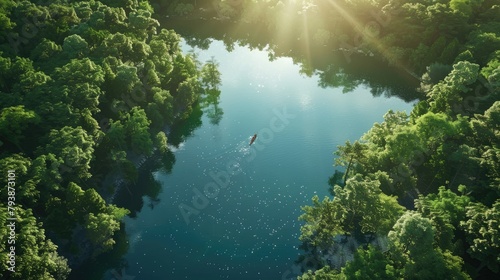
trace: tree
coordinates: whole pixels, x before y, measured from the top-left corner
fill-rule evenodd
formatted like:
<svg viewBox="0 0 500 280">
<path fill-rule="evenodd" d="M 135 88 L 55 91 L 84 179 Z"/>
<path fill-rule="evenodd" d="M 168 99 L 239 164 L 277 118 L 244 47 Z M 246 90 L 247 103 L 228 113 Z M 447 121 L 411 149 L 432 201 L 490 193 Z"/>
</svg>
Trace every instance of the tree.
<svg viewBox="0 0 500 280">
<path fill-rule="evenodd" d="M 9 17 L 10 11 L 15 5 L 15 2 L 11 0 L 3 1 L 0 5 L 0 30 L 11 30 L 15 25 L 11 22 Z"/>
<path fill-rule="evenodd" d="M 119 222 L 114 219 L 111 215 L 104 213 L 92 214 L 94 213 L 89 213 L 85 219 L 85 226 L 86 234 L 89 239 L 92 243 L 95 248 L 94 252 L 94 256 L 106 251 L 110 250 L 116 242 L 113 238 L 114 234 L 120 227 Z"/>
<path fill-rule="evenodd" d="M 500 34 L 493 32 L 487 32 L 489 31 L 478 29 L 480 30 L 475 30 L 470 33 L 469 37 L 469 44 L 475 59 L 481 65 L 486 65 L 491 55 L 496 51 L 500 49 Z"/>
<path fill-rule="evenodd" d="M 313 206 L 304 206 L 300 208 L 305 212 L 298 219 L 306 223 L 301 227 L 301 235 L 299 238 L 301 241 L 309 243 L 314 246 L 325 248 L 333 244 L 333 237 L 337 235 L 345 233 L 341 224 L 344 219 L 337 203 L 327 197 L 320 203 L 318 196 L 314 196 L 312 199 Z"/>
<path fill-rule="evenodd" d="M 424 93 L 425 93 L 429 92 L 432 88 L 432 86 L 436 84 L 440 81 L 444 79 L 452 70 L 453 69 L 451 65 L 449 65 L 438 63 L 433 63 L 425 68 L 428 70 L 422 75 L 422 79 L 420 87 L 420 91 Z"/>
<path fill-rule="evenodd" d="M 390 109 L 384 116 L 384 121 L 381 123 L 375 123 L 369 131 L 363 135 L 362 139 L 370 142 L 380 147 L 385 147 L 386 141 L 387 136 L 391 135 L 402 127 L 408 124 L 408 115 L 404 112 L 399 111 L 395 112 Z"/>
<path fill-rule="evenodd" d="M 125 59 L 129 57 L 133 54 L 133 42 L 131 38 L 124 34 L 120 33 L 114 33 L 116 34 L 111 34 L 106 37 L 99 48 L 99 52 L 103 56 L 112 56 L 116 57 L 120 59 Z"/>
<path fill-rule="evenodd" d="M 2 77 L 0 78 L 0 82 L 2 82 L 2 88 L 7 92 L 11 92 L 14 87 L 14 85 L 18 83 L 23 74 L 31 72 L 35 72 L 33 65 L 33 61 L 27 58 L 21 57 L 16 57 L 15 59 L 5 58 L 0 58 L 0 70 L 2 70 Z"/>
<path fill-rule="evenodd" d="M 13 87 L 13 92 L 17 93 L 26 98 L 30 98 L 30 94 L 37 93 L 39 88 L 47 85 L 52 79 L 42 71 L 30 71 L 22 74 L 19 78 L 19 83 Z M 24 104 L 28 105 L 27 102 Z"/>
<path fill-rule="evenodd" d="M 19 106 L 5 108 L 0 111 L 0 135 L 3 135 L 4 139 L 9 141 L 17 147 L 21 151 L 23 151 L 22 145 L 22 141 L 25 139 L 26 131 L 29 127 L 38 124 L 40 120 L 39 116 L 33 111 L 29 110 L 25 110 L 24 105 L 17 105 Z"/>
<path fill-rule="evenodd" d="M 96 86 L 100 86 L 104 81 L 104 73 L 99 65 L 96 65 L 93 61 L 86 57 L 82 59 L 73 59 L 62 67 L 56 69 L 54 75 L 54 79 L 63 85 L 82 84 L 86 83 L 95 85 Z"/>
<path fill-rule="evenodd" d="M 106 202 L 102 198 L 95 190 L 91 188 L 84 191 L 81 187 L 76 184 L 71 182 L 68 185 L 65 191 L 65 198 L 66 208 L 68 213 L 72 219 L 79 223 L 83 223 L 85 215 L 89 213 L 99 213 L 106 212 L 107 208 Z"/>
<path fill-rule="evenodd" d="M 45 232 L 41 225 L 33 215 L 31 209 L 24 209 L 21 207 L 16 207 L 16 214 L 17 220 L 15 229 L 16 233 L 15 253 L 16 255 L 15 268 L 15 272 L 8 271 L 8 257 L 7 253 L 11 251 L 7 241 L 9 235 L 8 228 L 4 226 L 0 230 L 0 250 L 2 257 L 0 276 L 5 279 L 33 280 L 44 279 L 66 279 L 71 271 L 64 257 L 58 255 L 57 250 L 58 246 L 45 236 Z M 5 225 L 9 224 L 7 220 L 8 215 L 5 206 L 0 207 L 0 222 Z"/>
<path fill-rule="evenodd" d="M 47 21 L 46 25 L 43 30 L 42 36 L 60 42 L 63 37 L 69 32 L 72 27 L 80 23 L 80 19 L 78 18 L 76 13 L 73 7 L 68 5 L 58 4 L 54 3 L 47 6 L 50 17 Z"/>
<path fill-rule="evenodd" d="M 354 260 L 348 262 L 342 270 L 342 274 L 348 279 L 355 279 L 359 280 L 363 279 L 367 280 L 378 279 L 382 280 L 389 279 L 399 279 L 393 273 L 394 268 L 390 264 L 386 257 L 380 250 L 376 248 L 369 244 L 368 249 L 359 248 L 354 256 Z"/>
<path fill-rule="evenodd" d="M 15 203 L 30 206 L 36 204 L 38 198 L 41 192 L 37 188 L 36 184 L 32 184 L 31 180 L 32 180 L 31 176 L 32 163 L 30 159 L 20 154 L 10 154 L 12 155 L 0 159 L 0 170 L 1 174 L 6 174 L 0 182 L 5 186 L 0 192 L 1 196 L 4 201 L 7 201 L 8 187 L 8 180 L 7 175 L 9 170 L 15 170 L 16 177 L 16 181 L 15 191 L 16 189 Z"/>
<path fill-rule="evenodd" d="M 465 95 L 473 90 L 469 86 L 477 80 L 479 71 L 479 65 L 471 63 L 467 61 L 461 61 L 453 65 L 453 69 L 446 77 L 443 81 L 435 85 L 430 92 L 427 93 L 429 101 L 430 109 L 433 112 L 442 112 L 454 117 L 459 112 L 454 112 L 455 107 L 461 104 Z"/>
<path fill-rule="evenodd" d="M 445 64 L 451 64 L 454 60 L 458 52 L 460 45 L 459 41 L 455 37 L 444 49 L 438 61 Z"/>
<path fill-rule="evenodd" d="M 352 165 L 357 163 L 360 164 L 365 157 L 365 151 L 367 150 L 367 146 L 356 141 L 352 144 L 347 140 L 345 146 L 338 146 L 338 150 L 334 153 L 339 157 L 334 161 L 337 166 L 347 166 L 346 171 L 344 175 L 344 186 L 348 178 L 349 172 Z"/>
<path fill-rule="evenodd" d="M 50 63 L 50 60 L 54 60 L 62 51 L 62 47 L 54 42 L 49 40 L 45 38 L 42 39 L 42 40 L 31 52 L 30 58 L 34 61 L 38 62 L 36 63 L 45 62 Z"/>
<path fill-rule="evenodd" d="M 125 150 L 127 149 L 125 128 L 120 120 L 116 121 L 110 121 L 110 126 L 106 133 L 106 138 L 107 142 L 113 150 L 114 149 L 121 150 Z"/>
<path fill-rule="evenodd" d="M 160 131 L 156 136 L 155 142 L 156 146 L 161 153 L 166 153 L 168 149 L 167 142 L 167 137 L 163 131 Z"/>
<path fill-rule="evenodd" d="M 83 38 L 76 34 L 74 34 L 65 38 L 62 46 L 63 54 L 65 54 L 69 59 L 86 57 L 89 51 L 89 47 L 87 42 Z"/>
<path fill-rule="evenodd" d="M 394 223 L 403 212 L 403 207 L 398 204 L 396 198 L 388 196 L 382 193 L 380 189 L 380 181 L 369 178 L 363 178 L 361 174 L 357 174 L 348 181 L 344 188 L 338 186 L 334 187 L 334 202 L 338 203 L 343 219 L 342 223 L 345 232 L 350 232 L 355 234 L 364 233 L 369 233 L 381 235 L 386 235 L 392 227 Z"/>
<path fill-rule="evenodd" d="M 499 147 L 500 143 L 498 135 L 498 124 L 500 121 L 500 102 L 496 101 L 490 108 L 485 111 L 483 115 L 477 114 L 476 113 L 475 118 L 470 121 L 470 125 L 472 129 L 472 133 L 474 140 L 474 146 L 477 147 L 476 153 L 470 158 L 481 167 L 481 174 L 483 174 L 484 178 L 481 183 L 484 184 L 482 188 L 478 187 L 473 190 L 478 193 L 475 197 L 479 200 L 485 203 L 492 204 L 500 194 L 500 166 L 499 162 L 500 156 L 500 151 Z M 474 184 L 478 184 L 477 180 L 475 180 Z"/>
<path fill-rule="evenodd" d="M 87 132 L 80 127 L 73 128 L 73 127 L 66 126 L 59 130 L 52 130 L 48 136 L 46 145 L 40 148 L 37 153 L 38 155 L 52 153 L 58 158 L 62 159 L 67 170 L 64 176 L 66 180 L 70 181 L 79 182 L 92 176 L 90 172 L 90 163 L 93 157 L 94 147 L 95 143 L 91 136 L 88 135 Z"/>
<path fill-rule="evenodd" d="M 158 106 L 159 113 L 163 116 L 163 122 L 161 123 L 165 123 L 170 124 L 172 121 L 174 117 L 173 104 L 173 98 L 170 93 L 169 91 L 159 88 L 155 87 L 151 90 L 154 92 L 153 99 L 154 103 Z"/>
<path fill-rule="evenodd" d="M 495 273 L 499 273 L 500 255 L 500 201 L 498 198 L 495 203 L 489 208 L 482 204 L 478 203 L 473 203 L 467 207 L 467 220 L 460 223 L 466 234 L 466 239 L 470 246 L 468 253 L 473 257 L 479 260 L 481 264 L 477 269 L 478 272 L 485 267 L 487 267 Z"/>
<path fill-rule="evenodd" d="M 150 155 L 153 148 L 153 144 L 151 136 L 149 132 L 149 126 L 151 122 L 148 118 L 144 110 L 138 107 L 134 107 L 130 112 L 125 115 L 124 124 L 125 131 L 127 136 L 129 140 L 130 146 L 133 151 L 139 154 L 143 154 Z"/>
<path fill-rule="evenodd" d="M 30 179 L 25 183 L 27 186 L 31 185 L 35 188 L 40 192 L 40 204 L 45 204 L 53 194 L 61 189 L 61 185 L 60 185 L 63 180 L 61 173 L 63 174 L 69 170 L 64 168 L 64 161 L 53 154 L 44 154 L 37 157 L 33 160 L 29 171 Z"/>
<path fill-rule="evenodd" d="M 382 193 L 379 187 L 380 183 L 379 181 L 356 174 L 353 178 L 349 179 L 345 187 L 335 186 L 333 200 L 326 197 L 321 203 L 317 196 L 313 197 L 313 206 L 305 206 L 301 208 L 305 212 L 298 219 L 307 222 L 302 226 L 300 239 L 315 246 L 327 247 L 333 243 L 333 237 L 342 234 L 351 234 L 357 237 L 360 241 L 365 242 L 364 238 L 361 234 L 371 234 L 386 235 L 392 227 L 394 223 L 403 211 L 403 207 L 398 204 L 395 197 L 391 197 Z"/>
<path fill-rule="evenodd" d="M 152 18 L 151 12 L 143 9 L 138 9 L 138 10 L 130 12 L 128 16 L 129 24 L 129 28 L 133 30 L 140 38 L 146 38 L 148 33 L 152 34 L 156 34 L 156 28 L 160 26 L 159 22 L 155 19 Z"/>
<path fill-rule="evenodd" d="M 449 251 L 443 251 L 439 248 L 433 248 L 435 230 L 430 220 L 423 217 L 418 213 L 407 211 L 404 215 L 400 217 L 388 235 L 389 241 L 389 255 L 396 277 L 407 279 L 471 279 L 462 269 L 463 260 L 460 257 L 452 255 Z"/>
<path fill-rule="evenodd" d="M 79 83 L 75 84 L 71 84 L 65 85 L 59 88 L 59 91 L 62 96 L 62 100 L 66 101 L 65 103 L 70 105 L 74 108 L 79 109 L 84 111 L 88 110 L 91 112 L 99 112 L 100 110 L 98 106 L 99 104 L 99 97 L 103 94 L 99 87 L 94 84 L 90 83 Z"/>
<path fill-rule="evenodd" d="M 76 225 L 81 225 L 90 232 L 88 238 L 98 247 L 96 254 L 106 250 L 110 249 L 114 243 L 111 239 L 115 231 L 119 229 L 119 221 L 130 212 L 128 210 L 111 205 L 107 205 L 103 198 L 94 189 L 90 188 L 84 191 L 79 185 L 71 182 L 67 186 L 62 197 L 52 197 L 47 204 L 47 213 L 48 211 L 47 223 L 50 228 L 63 237 L 70 237 L 72 232 Z M 97 223 L 96 220 L 101 215 L 106 219 Z M 107 242 L 103 248 L 100 247 L 99 240 Z M 105 230 L 100 237 L 99 230 Z"/>
<path fill-rule="evenodd" d="M 462 248 L 456 248 L 460 245 L 456 243 L 455 233 L 459 228 L 461 222 L 466 220 L 466 208 L 470 203 L 470 198 L 462 193 L 460 196 L 442 186 L 439 190 L 437 194 L 432 193 L 424 197 L 423 195 L 419 195 L 419 198 L 415 200 L 415 206 L 418 212 L 422 214 L 423 217 L 428 218 L 432 221 L 432 224 L 436 231 L 435 236 L 437 245 L 443 250 L 449 250 L 453 252 L 459 252 Z M 465 186 L 462 186 L 458 189 L 465 192 Z"/>
<path fill-rule="evenodd" d="M 175 95 L 173 96 L 176 107 L 174 107 L 177 111 L 184 112 L 182 118 L 186 118 L 191 111 L 192 113 L 192 107 L 194 102 L 198 100 L 200 93 L 200 85 L 198 80 L 194 78 L 189 78 L 179 84 Z"/>
<path fill-rule="evenodd" d="M 124 100 L 127 104 L 129 108 L 139 105 L 146 101 L 145 91 L 141 89 L 142 82 L 139 78 L 136 67 L 122 64 L 117 67 L 116 72 L 116 76 L 112 83 L 112 87 L 113 95 L 117 96 L 120 100 Z"/>
<path fill-rule="evenodd" d="M 339 273 L 339 272 L 332 269 L 328 266 L 326 266 L 318 270 L 314 271 L 309 270 L 302 275 L 297 277 L 298 280 L 340 280 L 347 279 L 344 275 Z"/>
<path fill-rule="evenodd" d="M 111 33 L 122 32 L 127 29 L 127 22 L 126 24 L 127 15 L 123 7 L 111 7 L 104 5 L 99 5 L 94 11 L 91 15 L 87 23 L 92 27 L 96 29 L 102 29 L 109 30 Z"/>
</svg>

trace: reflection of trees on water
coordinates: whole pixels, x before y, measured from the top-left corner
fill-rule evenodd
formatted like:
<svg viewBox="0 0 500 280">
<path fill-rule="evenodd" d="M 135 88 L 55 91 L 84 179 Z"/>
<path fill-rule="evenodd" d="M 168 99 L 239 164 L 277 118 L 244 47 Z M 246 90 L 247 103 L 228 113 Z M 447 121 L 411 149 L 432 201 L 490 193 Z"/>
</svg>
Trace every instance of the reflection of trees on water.
<svg viewBox="0 0 500 280">
<path fill-rule="evenodd" d="M 362 85 L 370 88 L 371 93 L 375 96 L 396 96 L 408 102 L 417 99 L 419 95 L 415 89 L 418 85 L 418 80 L 411 76 L 402 69 L 389 66 L 379 58 L 367 55 L 360 51 L 348 50 L 343 50 L 333 47 L 327 47 L 322 44 L 317 44 L 318 39 L 312 35 L 311 40 L 306 40 L 300 35 L 278 39 L 266 25 L 240 23 L 236 26 L 224 22 L 205 20 L 187 20 L 177 19 L 168 20 L 163 24 L 174 29 L 185 38 L 187 43 L 191 46 L 207 49 L 211 40 L 221 40 L 228 51 L 232 51 L 236 45 L 245 46 L 251 49 L 266 50 L 271 61 L 281 57 L 291 57 L 294 63 L 300 66 L 300 73 L 309 76 L 317 73 L 320 79 L 319 86 L 326 88 L 342 88 L 343 92 L 347 93 Z"/>
<path fill-rule="evenodd" d="M 168 135 L 168 143 L 172 146 L 176 148 L 188 138 L 192 136 L 193 132 L 196 128 L 201 127 L 202 123 L 201 116 L 202 118 L 203 113 L 200 106 L 196 105 L 197 106 L 193 106 L 193 110 L 189 117 L 174 124 L 171 129 L 170 133 Z"/>
<path fill-rule="evenodd" d="M 319 86 L 323 88 L 342 88 L 344 93 L 350 92 L 360 85 L 364 85 L 368 87 L 372 95 L 377 97 L 380 96 L 391 97 L 396 96 L 407 102 L 420 98 L 416 90 L 419 84 L 417 80 L 393 68 L 385 69 L 384 63 L 374 58 L 358 57 L 360 58 L 353 58 L 351 62 L 343 67 L 338 64 L 330 64 L 322 71 L 318 72 L 319 79 Z"/>
<path fill-rule="evenodd" d="M 154 178 L 153 174 L 158 171 L 168 173 L 170 173 L 176 161 L 174 153 L 170 150 L 164 153 L 156 152 L 144 162 L 138 170 L 138 177 L 134 184 L 121 188 L 117 194 L 115 200 L 116 205 L 120 207 L 124 207 L 130 210 L 130 217 L 135 217 L 137 213 L 141 210 L 145 202 L 149 207 L 153 208 L 160 203 L 159 195 L 161 191 L 162 187 L 160 182 Z M 192 113 L 185 119 L 172 126 L 171 131 L 168 135 L 168 142 L 170 146 L 177 148 L 185 141 L 192 136 L 194 131 L 202 125 L 201 118 L 203 114 L 200 105 L 193 107 Z M 145 200 L 142 199 L 146 196 Z"/>
<path fill-rule="evenodd" d="M 206 96 L 203 100 L 202 102 L 202 106 L 206 115 L 209 119 L 211 124 L 216 125 L 220 124 L 219 123 L 222 119 L 224 113 L 222 108 L 219 105 L 219 100 L 221 91 L 216 89 L 211 89 L 207 91 Z"/>
<path fill-rule="evenodd" d="M 219 105 L 221 92 L 219 89 L 221 82 L 221 75 L 218 69 L 219 64 L 213 57 L 205 63 L 202 68 L 201 73 L 202 84 L 204 85 L 205 91 L 201 98 L 200 102 L 201 106 L 209 119 L 211 124 L 218 125 L 222 118 L 223 114 L 223 110 Z"/>
<path fill-rule="evenodd" d="M 207 50 L 209 47 L 212 41 L 210 38 L 200 38 L 195 36 L 189 35 L 185 35 L 187 36 L 183 36 L 184 39 L 189 46 L 203 50 Z"/>
<path fill-rule="evenodd" d="M 127 270 L 128 265 L 127 264 L 123 257 L 129 250 L 129 239 L 124 227 L 121 227 L 114 235 L 115 244 L 111 250 L 101 254 L 94 258 L 92 258 L 82 264 L 80 267 L 72 269 L 69 279 L 76 280 L 99 279 L 114 279 L 111 277 L 118 273 L 122 273 Z"/>
</svg>

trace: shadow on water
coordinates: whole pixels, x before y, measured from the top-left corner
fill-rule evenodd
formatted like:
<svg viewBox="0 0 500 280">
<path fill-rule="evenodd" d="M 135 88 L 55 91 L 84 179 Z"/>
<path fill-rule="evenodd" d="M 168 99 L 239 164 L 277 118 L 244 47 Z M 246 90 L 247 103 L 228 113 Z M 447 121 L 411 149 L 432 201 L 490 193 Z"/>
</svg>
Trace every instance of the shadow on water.
<svg viewBox="0 0 500 280">
<path fill-rule="evenodd" d="M 158 197 L 161 192 L 162 187 L 160 182 L 154 177 L 154 173 L 159 171 L 161 172 L 170 173 L 175 163 L 175 155 L 171 150 L 164 154 L 155 153 L 140 167 L 137 182 L 131 185 L 121 188 L 116 197 L 115 202 L 117 206 L 126 208 L 130 210 L 130 217 L 136 217 L 137 212 L 140 212 L 145 202 L 152 210 L 160 201 Z M 193 135 L 193 132 L 203 124 L 201 118 L 203 113 L 199 105 L 195 105 L 193 109 L 192 113 L 185 119 L 173 125 L 168 136 L 168 142 L 171 148 L 176 149 L 180 147 L 184 141 Z M 147 198 L 143 199 L 144 195 Z"/>
<path fill-rule="evenodd" d="M 217 89 L 209 89 L 204 96 L 201 101 L 202 107 L 205 113 L 211 124 L 218 125 L 222 119 L 224 113 L 223 108 L 219 106 L 220 98 L 221 91 Z"/>
<path fill-rule="evenodd" d="M 193 111 L 188 118 L 180 121 L 173 125 L 169 134 L 168 135 L 168 143 L 175 148 L 177 148 L 190 137 L 192 136 L 194 131 L 202 125 L 202 121 L 201 118 L 203 114 L 202 108 L 198 105 L 193 107 Z"/>
<path fill-rule="evenodd" d="M 136 182 L 132 184 L 123 185 L 117 192 L 113 204 L 130 210 L 129 217 L 135 218 L 145 205 L 152 209 L 160 203 L 159 195 L 162 190 L 162 185 L 154 176 L 154 172 L 161 172 L 170 173 L 175 163 L 175 155 L 171 150 L 164 154 L 155 153 L 142 164 L 138 171 L 138 178 Z M 127 269 L 127 264 L 124 258 L 129 249 L 130 237 L 125 231 L 125 226 L 122 224 L 114 239 L 116 243 L 112 250 L 87 261 L 71 272 L 69 280 L 91 280 L 110 279 L 122 280 L 129 279 L 126 273 Z M 172 127 L 168 137 L 169 146 L 177 148 L 187 139 L 192 136 L 194 131 L 202 125 L 201 119 L 203 112 L 200 106 L 194 106 L 193 111 L 187 118 L 179 122 Z"/>
<path fill-rule="evenodd" d="M 127 267 L 125 262 L 122 257 L 128 252 L 129 246 L 128 237 L 122 224 L 119 231 L 115 235 L 114 239 L 116 243 L 111 251 L 102 254 L 93 259 L 88 260 L 82 264 L 79 268 L 73 269 L 69 277 L 72 280 L 98 280 L 103 279 L 110 280 L 112 279 L 121 280 L 120 277 L 116 277 L 116 275 L 123 275 L 122 271 L 126 271 Z"/>
</svg>

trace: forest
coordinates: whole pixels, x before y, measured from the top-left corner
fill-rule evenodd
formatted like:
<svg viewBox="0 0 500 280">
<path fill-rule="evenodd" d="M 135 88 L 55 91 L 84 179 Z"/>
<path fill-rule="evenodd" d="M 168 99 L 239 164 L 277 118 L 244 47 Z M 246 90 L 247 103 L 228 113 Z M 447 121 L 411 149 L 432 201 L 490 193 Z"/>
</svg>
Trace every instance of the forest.
<svg viewBox="0 0 500 280">
<path fill-rule="evenodd" d="M 137 167 L 144 157 L 156 156 L 166 163 L 171 156 L 164 127 L 175 126 L 211 102 L 217 104 L 219 76 L 215 59 L 201 64 L 194 53 L 183 54 L 179 46 L 181 38 L 175 31 L 163 28 L 163 17 L 201 18 L 231 26 L 245 24 L 253 26 L 257 34 L 224 36 L 226 48 L 239 44 L 269 51 L 269 59 L 292 57 L 304 75 L 320 74 L 322 87 L 343 87 L 346 93 L 364 80 L 337 65 L 321 65 L 321 58 L 306 59 L 304 48 L 313 53 L 332 50 L 345 60 L 354 60 L 358 56 L 368 56 L 419 78 L 419 101 L 410 114 L 390 111 L 359 140 L 339 146 L 332 157 L 337 171 L 328 179 L 331 196 L 321 199 L 316 195 L 298 219 L 304 223 L 300 232 L 303 254 L 297 261 L 303 270 L 297 279 L 491 279 L 499 274 L 500 257 L 500 3 L 496 0 L 290 0 L 231 0 L 209 1 L 181 0 L 21 1 L 8 0 L 0 2 L 0 167 L 2 177 L 0 222 L 6 226 L 16 216 L 15 250 L 9 244 L 10 229 L 4 226 L 0 229 L 1 279 L 66 279 L 72 268 L 113 248 L 124 217 L 132 211 L 110 203 L 118 181 L 135 182 L 138 177 Z M 332 249 L 349 245 L 354 252 L 352 258 L 333 262 Z M 186 38 L 187 43 L 203 47 L 206 41 Z M 296 33 L 293 41 L 279 34 Z M 9 261 L 14 250 L 15 268 Z"/>
<path fill-rule="evenodd" d="M 131 211 L 110 203 L 118 181 L 132 182 L 138 179 L 137 166 L 145 156 L 170 157 L 164 129 L 188 117 L 199 105 L 199 101 L 214 94 L 218 73 L 214 60 L 203 65 L 192 55 L 183 55 L 179 49 L 180 36 L 172 30 L 160 28 L 158 21 L 152 17 L 153 9 L 147 1 L 62 1 L 1 1 L 0 7 L 0 167 L 2 178 L 0 220 L 4 226 L 10 218 L 17 218 L 14 243 L 8 242 L 9 228 L 2 226 L 0 233 L 2 258 L 0 279 L 66 279 L 73 266 L 113 248 L 121 219 Z M 8 181 L 8 174 L 13 174 L 14 181 Z"/>
</svg>

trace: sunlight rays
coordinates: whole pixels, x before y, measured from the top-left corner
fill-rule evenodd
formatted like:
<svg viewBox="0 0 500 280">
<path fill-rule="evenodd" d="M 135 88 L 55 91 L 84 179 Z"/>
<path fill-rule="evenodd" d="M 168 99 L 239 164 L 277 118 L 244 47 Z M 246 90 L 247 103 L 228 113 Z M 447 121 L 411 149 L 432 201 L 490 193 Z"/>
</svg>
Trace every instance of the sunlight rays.
<svg viewBox="0 0 500 280">
<path fill-rule="evenodd" d="M 337 1 L 332 0 L 328 0 L 329 3 L 338 11 L 339 11 L 343 18 L 347 20 L 355 29 L 358 33 L 363 33 L 364 29 L 364 26 L 360 24 L 356 18 L 355 18 L 347 11 L 342 7 L 335 2 Z"/>
<path fill-rule="evenodd" d="M 311 51 L 310 44 L 311 38 L 309 35 L 308 24 L 307 11 L 303 16 L 303 25 L 304 39 L 305 48 L 306 62 L 309 61 L 310 63 L 311 59 Z"/>
<path fill-rule="evenodd" d="M 374 30 L 380 29 L 387 25 L 387 22 L 381 23 L 374 20 L 368 22 L 364 24 L 361 24 L 358 19 L 352 16 L 350 12 L 347 11 L 333 0 L 328 0 L 328 3 L 334 7 L 338 11 L 339 11 L 343 18 L 347 20 L 351 24 L 357 33 L 354 38 L 354 46 L 347 45 L 351 48 L 356 48 L 362 45 L 362 42 L 356 42 L 359 40 L 355 39 L 359 37 L 364 41 L 374 48 L 383 58 L 391 64 L 399 68 L 403 69 L 411 75 L 413 74 L 398 58 L 393 55 L 389 54 L 389 49 L 381 41 L 378 37 L 380 30 L 378 30 L 377 34 L 371 34 Z M 355 51 L 353 49 L 348 51 Z"/>
<path fill-rule="evenodd" d="M 268 2 L 260 2 L 260 4 L 249 5 L 240 15 L 240 20 L 235 21 L 233 27 L 234 31 L 248 30 L 248 23 L 254 23 L 265 22 L 265 18 L 274 18 L 269 26 L 257 25 L 252 28 L 268 28 L 263 30 L 263 36 L 269 36 L 268 41 L 264 40 L 256 46 L 260 49 L 265 48 L 266 42 L 268 51 L 278 56 L 288 55 L 299 46 L 303 54 L 302 64 L 311 64 L 316 42 L 322 35 L 316 31 L 321 31 L 325 25 L 332 24 L 330 20 L 322 10 L 328 5 L 337 12 L 339 19 L 349 26 L 353 34 L 328 34 L 326 41 L 333 35 L 336 42 L 334 50 L 343 52 L 348 61 L 351 54 L 368 50 L 379 55 L 390 64 L 412 74 L 401 60 L 405 50 L 395 48 L 391 49 L 380 39 L 381 30 L 389 24 L 390 16 L 382 15 L 382 11 L 367 12 L 371 6 L 367 5 L 363 10 L 367 18 L 361 18 L 339 3 L 334 0 L 329 0 L 325 2 L 321 2 L 306 0 L 279 1 L 274 7 Z M 380 17 L 389 17 L 383 23 Z"/>
<path fill-rule="evenodd" d="M 297 35 L 292 33 L 297 32 L 290 27 L 294 25 L 295 17 L 294 13 L 295 9 L 294 7 L 295 1 L 290 1 L 286 4 L 278 5 L 273 9 L 278 13 L 276 15 L 277 19 L 275 29 L 276 27 L 277 34 L 275 34 L 278 43 L 286 42 Z"/>
</svg>

